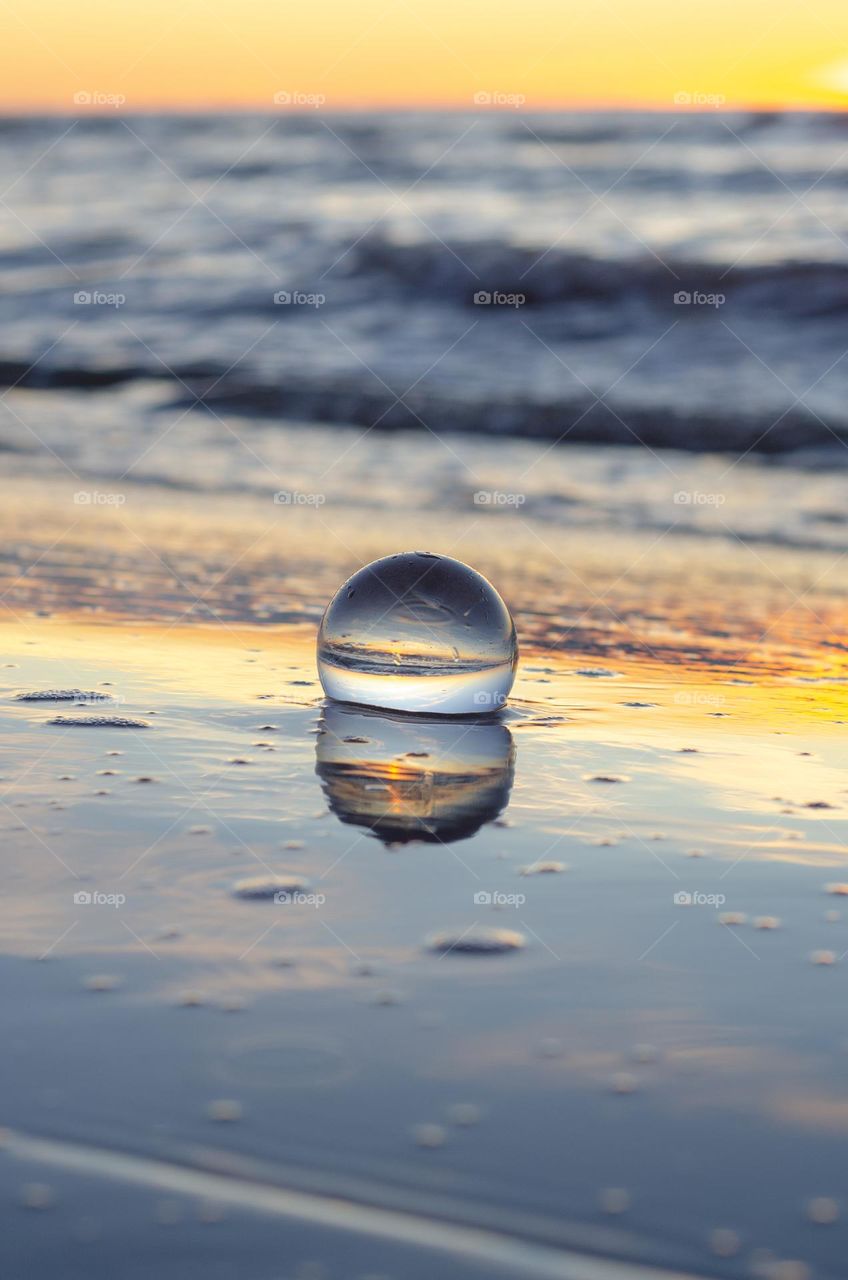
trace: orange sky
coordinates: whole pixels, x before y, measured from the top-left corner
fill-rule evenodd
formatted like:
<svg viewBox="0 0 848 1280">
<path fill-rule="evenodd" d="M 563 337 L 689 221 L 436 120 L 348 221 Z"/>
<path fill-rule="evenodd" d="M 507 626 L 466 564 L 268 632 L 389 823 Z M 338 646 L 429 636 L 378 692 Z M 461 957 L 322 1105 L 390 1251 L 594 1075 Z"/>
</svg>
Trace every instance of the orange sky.
<svg viewBox="0 0 848 1280">
<path fill-rule="evenodd" d="M 80 110 L 144 110 L 159 107 L 194 109 L 213 107 L 273 109 L 275 93 L 305 109 L 380 106 L 475 107 L 475 95 L 488 94 L 506 107 L 546 108 L 561 105 L 645 105 L 675 110 L 675 96 L 689 95 L 693 105 L 820 105 L 838 107 L 848 105 L 848 2 L 842 0 L 564 0 L 0 0 L 4 28 L 0 106 L 5 111 L 47 110 L 80 114 Z"/>
</svg>

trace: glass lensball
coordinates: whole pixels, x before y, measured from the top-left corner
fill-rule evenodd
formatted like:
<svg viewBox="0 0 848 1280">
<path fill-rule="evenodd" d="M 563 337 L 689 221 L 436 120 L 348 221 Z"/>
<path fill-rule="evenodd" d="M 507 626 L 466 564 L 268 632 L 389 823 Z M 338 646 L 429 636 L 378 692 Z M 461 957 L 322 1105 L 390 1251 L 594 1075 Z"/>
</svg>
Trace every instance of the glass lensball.
<svg viewBox="0 0 848 1280">
<path fill-rule="evenodd" d="M 318 673 L 326 695 L 338 701 L 417 713 L 453 715 L 484 714 L 502 708 L 513 684 L 519 654 L 513 619 L 497 591 L 482 575 L 458 560 L 430 553 L 410 552 L 392 555 L 365 566 L 341 586 L 326 609 L 318 634 Z"/>
</svg>

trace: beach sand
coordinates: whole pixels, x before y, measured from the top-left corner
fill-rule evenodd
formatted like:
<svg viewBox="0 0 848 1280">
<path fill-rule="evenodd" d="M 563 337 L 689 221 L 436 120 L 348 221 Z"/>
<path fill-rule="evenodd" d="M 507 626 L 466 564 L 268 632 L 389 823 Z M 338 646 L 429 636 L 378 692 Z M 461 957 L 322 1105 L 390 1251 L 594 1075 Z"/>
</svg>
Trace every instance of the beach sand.
<svg viewBox="0 0 848 1280">
<path fill-rule="evenodd" d="M 32 475 L 28 463 L 4 486 L 0 692 L 4 910 L 0 1142 L 4 1275 L 246 1277 L 556 1276 L 606 1280 L 650 1267 L 701 1276 L 837 1277 L 844 1259 L 848 918 L 832 888 L 848 879 L 845 614 L 846 565 L 834 549 L 649 528 L 562 525 L 516 509 L 403 510 L 406 490 L 395 489 L 391 520 L 368 517 L 358 490 L 322 505 L 259 505 L 253 496 L 121 484 L 122 502 L 73 503 L 74 479 Z M 514 611 L 523 653 L 510 706 L 495 719 L 430 723 L 325 705 L 314 665 L 314 635 L 323 606 L 346 575 L 377 555 L 419 546 L 461 558 L 490 577 Z M 481 928 L 516 934 L 524 946 L 471 955 Z M 21 700 L 47 690 L 84 691 L 83 701 Z"/>
</svg>

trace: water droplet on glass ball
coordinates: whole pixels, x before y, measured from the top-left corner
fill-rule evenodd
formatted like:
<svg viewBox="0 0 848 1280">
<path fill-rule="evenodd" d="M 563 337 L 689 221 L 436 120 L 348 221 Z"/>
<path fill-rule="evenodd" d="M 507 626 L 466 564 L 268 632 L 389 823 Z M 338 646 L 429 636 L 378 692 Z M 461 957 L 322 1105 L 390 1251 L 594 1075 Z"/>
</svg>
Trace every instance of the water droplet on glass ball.
<svg viewBox="0 0 848 1280">
<path fill-rule="evenodd" d="M 518 651 L 515 628 L 507 606 L 489 582 L 470 567 L 449 557 L 420 553 L 404 553 L 378 560 L 359 571 L 339 589 L 324 614 L 318 634 L 318 670 L 325 693 L 335 700 L 404 711 L 452 715 L 488 713 L 502 707 L 513 684 Z"/>
</svg>

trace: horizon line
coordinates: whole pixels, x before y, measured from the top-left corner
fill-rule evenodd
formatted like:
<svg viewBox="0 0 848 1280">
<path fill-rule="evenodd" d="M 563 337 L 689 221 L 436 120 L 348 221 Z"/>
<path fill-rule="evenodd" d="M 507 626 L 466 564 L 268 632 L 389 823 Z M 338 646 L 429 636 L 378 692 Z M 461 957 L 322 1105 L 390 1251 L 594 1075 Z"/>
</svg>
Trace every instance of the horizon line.
<svg viewBox="0 0 848 1280">
<path fill-rule="evenodd" d="M 490 106 L 464 102 L 426 103 L 352 103 L 281 106 L 272 102 L 266 105 L 252 102 L 160 103 L 147 103 L 136 106 L 125 104 L 42 104 L 0 105 L 0 119 L 49 117 L 54 118 L 156 115 L 195 116 L 230 114 L 254 114 L 301 118 L 331 114 L 463 114 L 490 115 L 502 117 L 545 114 L 616 112 L 689 116 L 716 116 L 730 112 L 747 112 L 757 114 L 787 113 L 848 115 L 848 102 L 841 104 L 808 101 L 779 103 L 730 101 L 714 105 L 681 103 L 581 101 L 512 106 L 498 104 Z"/>
</svg>

